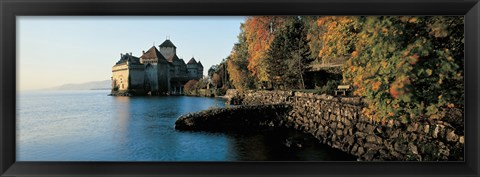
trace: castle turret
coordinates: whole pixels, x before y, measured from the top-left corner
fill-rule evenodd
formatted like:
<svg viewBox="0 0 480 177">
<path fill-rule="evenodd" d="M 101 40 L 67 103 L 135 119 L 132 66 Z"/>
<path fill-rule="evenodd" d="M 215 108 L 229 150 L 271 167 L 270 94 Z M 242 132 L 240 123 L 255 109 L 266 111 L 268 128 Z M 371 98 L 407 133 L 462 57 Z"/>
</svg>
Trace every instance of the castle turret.
<svg viewBox="0 0 480 177">
<path fill-rule="evenodd" d="M 198 78 L 202 78 L 203 76 L 203 68 L 204 70 L 203 66 L 200 61 L 198 61 L 197 66 L 198 66 L 197 70 L 198 74 Z"/>
<path fill-rule="evenodd" d="M 163 43 L 159 45 L 160 53 L 170 62 L 172 62 L 174 57 L 175 57 L 176 53 L 176 46 L 168 39 L 163 42 Z"/>
<path fill-rule="evenodd" d="M 192 57 L 187 64 L 187 69 L 188 77 L 196 79 L 198 79 L 198 64 L 194 58 Z"/>
</svg>

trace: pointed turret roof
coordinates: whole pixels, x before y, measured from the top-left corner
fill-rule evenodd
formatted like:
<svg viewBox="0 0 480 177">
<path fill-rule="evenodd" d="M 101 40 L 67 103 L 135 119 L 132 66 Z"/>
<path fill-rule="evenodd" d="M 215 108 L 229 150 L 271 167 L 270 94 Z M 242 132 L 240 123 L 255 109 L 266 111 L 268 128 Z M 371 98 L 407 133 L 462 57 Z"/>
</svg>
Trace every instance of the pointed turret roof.
<svg viewBox="0 0 480 177">
<path fill-rule="evenodd" d="M 175 60 L 179 60 L 179 58 L 175 53 L 172 59 Z"/>
<path fill-rule="evenodd" d="M 166 40 L 161 44 L 160 43 L 159 47 L 171 47 L 176 48 L 176 46 L 168 39 Z"/>
<path fill-rule="evenodd" d="M 175 53 L 174 55 L 171 59 L 171 60 L 166 59 L 170 62 L 173 62 L 179 60 L 179 58 Z"/>
<path fill-rule="evenodd" d="M 152 46 L 147 52 L 143 53 L 143 55 L 139 58 L 148 59 L 154 59 L 152 58 L 164 59 L 166 60 L 163 55 L 159 52 L 155 46 Z"/>
<path fill-rule="evenodd" d="M 196 60 L 192 57 L 187 64 L 197 64 Z"/>
</svg>

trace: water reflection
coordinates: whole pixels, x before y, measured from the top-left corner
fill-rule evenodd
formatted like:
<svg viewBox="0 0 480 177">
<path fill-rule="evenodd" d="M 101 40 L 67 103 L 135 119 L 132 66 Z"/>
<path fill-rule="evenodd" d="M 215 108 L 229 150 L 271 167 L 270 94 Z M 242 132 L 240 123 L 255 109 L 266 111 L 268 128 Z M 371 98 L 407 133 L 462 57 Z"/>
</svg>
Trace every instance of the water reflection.
<svg viewBox="0 0 480 177">
<path fill-rule="evenodd" d="M 256 133 L 230 135 L 235 142 L 234 146 L 238 153 L 237 160 L 244 161 L 320 161 L 336 161 L 340 160 L 345 161 L 354 161 L 356 158 L 339 150 L 320 144 L 318 140 L 312 136 L 293 129 L 282 128 L 273 130 L 263 131 Z"/>
<path fill-rule="evenodd" d="M 317 140 L 307 138 L 302 148 L 286 147 L 284 142 L 291 137 L 301 137 L 295 132 L 280 130 L 276 131 L 225 133 L 195 132 L 181 132 L 174 129 L 174 122 L 180 115 L 207 109 L 211 107 L 225 107 L 223 99 L 181 96 L 163 97 L 107 97 L 105 91 L 78 91 L 76 92 L 53 92 L 41 94 L 20 94 L 18 98 L 19 108 L 17 114 L 17 161 L 24 161 L 244 161 L 259 160 L 263 161 L 278 160 L 353 160 L 356 159 L 325 146 L 320 146 Z"/>
</svg>

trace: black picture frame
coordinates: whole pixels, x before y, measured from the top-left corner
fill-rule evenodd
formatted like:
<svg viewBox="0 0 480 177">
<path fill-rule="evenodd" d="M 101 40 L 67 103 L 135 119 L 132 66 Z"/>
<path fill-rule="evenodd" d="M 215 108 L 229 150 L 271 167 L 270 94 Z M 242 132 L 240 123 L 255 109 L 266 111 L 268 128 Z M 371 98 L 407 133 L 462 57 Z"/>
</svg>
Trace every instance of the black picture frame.
<svg viewBox="0 0 480 177">
<path fill-rule="evenodd" d="M 0 0 L 0 37 L 1 41 L 0 48 L 0 83 L 1 87 L 0 96 L 0 176 L 424 176 L 479 176 L 479 109 L 479 62 L 480 4 L 478 0 L 302 0 L 297 1 L 289 0 L 232 0 L 228 1 L 218 0 L 179 0 L 175 1 L 169 0 L 158 1 L 146 0 L 107 0 L 101 1 L 84 0 Z M 459 162 L 154 162 L 150 163 L 140 162 L 15 162 L 15 155 L 16 65 L 16 16 L 53 16 L 60 15 L 99 16 L 112 15 L 116 16 L 163 15 L 319 15 L 465 15 L 465 104 L 465 123 L 465 162 Z"/>
</svg>

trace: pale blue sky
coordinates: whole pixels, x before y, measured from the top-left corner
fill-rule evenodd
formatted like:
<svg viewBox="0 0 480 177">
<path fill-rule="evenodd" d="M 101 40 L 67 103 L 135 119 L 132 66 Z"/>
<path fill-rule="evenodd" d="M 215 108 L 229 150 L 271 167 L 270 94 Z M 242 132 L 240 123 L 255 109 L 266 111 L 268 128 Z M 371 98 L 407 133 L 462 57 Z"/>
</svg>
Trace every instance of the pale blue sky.
<svg viewBox="0 0 480 177">
<path fill-rule="evenodd" d="M 111 79 L 111 68 L 120 57 L 120 53 L 132 52 L 134 56 L 140 57 L 142 50 L 148 50 L 154 43 L 157 47 L 165 40 L 167 35 L 177 47 L 177 55 L 187 62 L 193 56 L 204 65 L 204 75 L 212 65 L 217 64 L 229 55 L 240 31 L 240 23 L 244 22 L 244 17 L 235 16 L 225 17 L 215 17 L 211 16 L 195 17 L 152 16 L 140 17 L 67 17 L 50 16 L 46 17 L 30 16 L 18 16 L 17 21 L 17 89 L 26 90 L 47 88 L 69 83 L 79 83 Z"/>
</svg>

